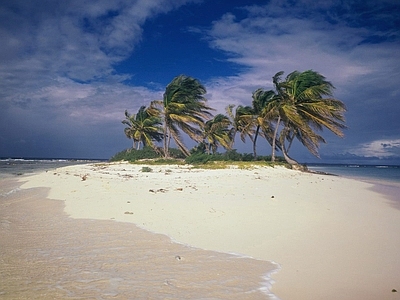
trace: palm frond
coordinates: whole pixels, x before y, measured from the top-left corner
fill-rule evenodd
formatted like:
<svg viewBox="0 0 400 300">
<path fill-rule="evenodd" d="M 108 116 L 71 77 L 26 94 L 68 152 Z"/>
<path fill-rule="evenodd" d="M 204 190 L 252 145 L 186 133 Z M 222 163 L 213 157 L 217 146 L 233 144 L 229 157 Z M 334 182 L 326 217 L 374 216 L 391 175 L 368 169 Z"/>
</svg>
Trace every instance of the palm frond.
<svg viewBox="0 0 400 300">
<path fill-rule="evenodd" d="M 178 128 L 181 130 L 191 138 L 198 141 L 201 134 L 201 129 L 203 128 L 205 120 L 212 116 L 210 110 L 214 110 L 206 104 L 207 99 L 204 97 L 206 90 L 197 79 L 183 75 L 175 77 L 167 86 L 163 98 L 163 109 L 165 126 L 164 131 L 169 131 L 179 148 L 186 154 L 189 153 L 184 145 L 179 133 Z M 164 142 L 164 151 L 167 156 L 168 154 L 168 143 Z M 163 132 L 166 139 L 167 137 L 167 132 Z"/>
<path fill-rule="evenodd" d="M 318 144 L 326 141 L 317 132 L 321 131 L 326 128 L 341 138 L 344 135 L 342 129 L 346 128 L 344 115 L 346 108 L 344 104 L 339 100 L 332 98 L 334 86 L 322 75 L 312 70 L 308 70 L 303 72 L 295 71 L 286 76 L 283 82 L 281 78 L 284 72 L 279 72 L 273 77 L 273 81 L 277 95 L 273 97 L 267 106 L 269 116 L 279 114 L 284 126 L 280 136 L 281 144 L 282 142 L 282 135 L 285 136 L 291 132 L 291 138 L 296 137 L 313 155 L 318 155 Z"/>
</svg>

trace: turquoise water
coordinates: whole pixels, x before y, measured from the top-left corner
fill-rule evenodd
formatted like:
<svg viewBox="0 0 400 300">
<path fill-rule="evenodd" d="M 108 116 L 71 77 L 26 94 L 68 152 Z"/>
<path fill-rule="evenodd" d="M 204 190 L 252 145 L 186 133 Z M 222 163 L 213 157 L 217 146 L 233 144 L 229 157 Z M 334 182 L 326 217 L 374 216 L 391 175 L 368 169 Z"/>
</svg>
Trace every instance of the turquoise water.
<svg viewBox="0 0 400 300">
<path fill-rule="evenodd" d="M 347 164 L 349 165 L 317 164 L 309 164 L 308 168 L 313 171 L 324 172 L 333 174 L 345 177 L 351 177 L 351 178 L 379 180 L 395 182 L 400 183 L 400 166 L 392 165 L 361 165 L 353 164 L 355 165 Z"/>
<path fill-rule="evenodd" d="M 72 165 L 89 163 L 94 162 L 100 162 L 97 160 L 75 160 L 53 159 L 0 159 L 0 178 L 27 175 L 37 172 L 45 171 L 50 170 L 61 167 Z"/>
</svg>

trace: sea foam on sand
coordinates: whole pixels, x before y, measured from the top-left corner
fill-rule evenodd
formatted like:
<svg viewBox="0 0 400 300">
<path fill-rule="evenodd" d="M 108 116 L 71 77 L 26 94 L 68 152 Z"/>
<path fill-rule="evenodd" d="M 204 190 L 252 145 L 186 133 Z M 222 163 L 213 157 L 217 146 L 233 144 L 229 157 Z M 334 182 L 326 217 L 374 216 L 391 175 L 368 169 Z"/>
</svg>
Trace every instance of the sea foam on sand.
<svg viewBox="0 0 400 300">
<path fill-rule="evenodd" d="M 142 172 L 143 165 L 134 165 L 127 163 L 109 163 L 72 166 L 28 177 L 22 188 L 41 187 L 50 187 L 49 198 L 65 200 L 65 212 L 73 218 L 85 218 L 131 222 L 150 231 L 167 235 L 177 242 L 208 250 L 237 254 L 278 263 L 281 269 L 271 277 L 275 281 L 271 290 L 281 299 L 400 299 L 393 290 L 400 290 L 400 238 L 400 212 L 386 196 L 373 191 L 373 184 L 344 178 L 299 172 L 280 167 L 257 167 L 242 169 L 233 166 L 229 169 L 215 170 L 195 169 L 189 166 L 149 166 L 152 172 Z"/>
</svg>

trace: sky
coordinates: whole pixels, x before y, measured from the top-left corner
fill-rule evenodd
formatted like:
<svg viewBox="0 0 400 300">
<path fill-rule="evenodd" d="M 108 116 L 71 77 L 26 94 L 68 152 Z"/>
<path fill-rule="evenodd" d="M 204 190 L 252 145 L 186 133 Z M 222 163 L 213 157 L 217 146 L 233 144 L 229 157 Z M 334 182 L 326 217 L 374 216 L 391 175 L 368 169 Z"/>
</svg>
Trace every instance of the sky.
<svg viewBox="0 0 400 300">
<path fill-rule="evenodd" d="M 325 129 L 322 134 L 328 143 L 320 145 L 320 159 L 314 158 L 298 141 L 291 150 L 290 155 L 300 162 L 400 164 L 400 4 L 398 0 L 353 1 L 321 0 L 95 0 L 30 0 L 2 0 L 0 6 L 0 157 L 69 158 L 109 158 L 117 152 L 130 147 L 132 142 L 124 135 L 124 110 L 135 114 L 139 107 L 161 99 L 166 86 L 176 76 L 184 74 L 198 79 L 207 89 L 208 105 L 215 109 L 214 114 L 223 113 L 228 104 L 251 105 L 253 91 L 259 88 L 272 89 L 272 76 L 281 70 L 285 72 L 313 70 L 323 74 L 335 87 L 334 96 L 347 105 L 345 138 L 338 138 Z M 252 153 L 251 142 L 241 143 L 238 137 L 234 147 L 240 152 Z M 260 140 L 257 153 L 267 155 L 271 153 L 271 146 Z M 191 147 L 190 139 L 185 139 L 186 144 Z"/>
</svg>

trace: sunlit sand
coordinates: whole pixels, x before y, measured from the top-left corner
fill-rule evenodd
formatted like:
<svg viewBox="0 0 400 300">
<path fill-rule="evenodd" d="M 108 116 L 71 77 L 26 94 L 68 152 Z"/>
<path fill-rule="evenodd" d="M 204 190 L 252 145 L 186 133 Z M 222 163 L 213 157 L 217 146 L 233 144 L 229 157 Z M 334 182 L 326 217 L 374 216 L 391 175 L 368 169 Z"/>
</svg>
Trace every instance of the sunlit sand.
<svg viewBox="0 0 400 300">
<path fill-rule="evenodd" d="M 373 191 L 373 184 L 332 176 L 304 173 L 280 167 L 254 167 L 246 169 L 231 168 L 220 170 L 209 170 L 195 169 L 188 166 L 149 166 L 152 172 L 141 172 L 144 166 L 125 163 L 77 165 L 25 178 L 22 188 L 49 187 L 48 199 L 64 200 L 64 210 L 72 219 L 91 219 L 130 222 L 151 232 L 167 235 L 175 242 L 201 249 L 233 254 L 271 262 L 274 269 L 272 291 L 280 299 L 400 299 L 395 290 L 400 290 L 399 274 L 400 266 L 400 241 L 398 234 L 400 227 L 400 211 L 392 200 L 382 194 Z M 267 279 L 260 281 L 260 286 L 268 287 Z M 266 268 L 264 275 L 272 270 Z"/>
</svg>

